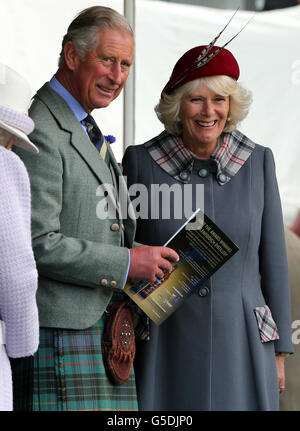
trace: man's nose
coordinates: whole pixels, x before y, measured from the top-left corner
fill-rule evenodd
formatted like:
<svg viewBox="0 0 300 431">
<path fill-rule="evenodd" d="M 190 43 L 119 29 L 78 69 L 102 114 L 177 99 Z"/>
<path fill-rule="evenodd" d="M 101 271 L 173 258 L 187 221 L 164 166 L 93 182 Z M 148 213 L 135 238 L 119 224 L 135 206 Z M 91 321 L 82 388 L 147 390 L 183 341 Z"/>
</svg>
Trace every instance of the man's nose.
<svg viewBox="0 0 300 431">
<path fill-rule="evenodd" d="M 114 84 L 116 84 L 120 85 L 122 81 L 122 78 L 121 65 L 117 63 L 114 63 L 111 68 L 110 71 L 109 77 Z"/>
</svg>

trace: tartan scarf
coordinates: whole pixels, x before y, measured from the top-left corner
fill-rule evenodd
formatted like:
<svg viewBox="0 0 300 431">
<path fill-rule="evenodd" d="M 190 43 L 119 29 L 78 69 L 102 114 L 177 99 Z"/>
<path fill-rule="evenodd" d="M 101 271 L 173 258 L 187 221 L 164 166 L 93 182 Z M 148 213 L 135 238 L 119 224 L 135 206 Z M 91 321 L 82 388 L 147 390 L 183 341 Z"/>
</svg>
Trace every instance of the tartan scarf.
<svg viewBox="0 0 300 431">
<path fill-rule="evenodd" d="M 181 137 L 175 136 L 163 131 L 162 133 L 144 144 L 153 160 L 165 171 L 179 181 L 184 183 L 188 182 L 188 179 L 183 179 L 179 176 L 182 171 L 186 171 L 191 175 L 196 156 L 184 146 L 183 142 Z M 217 146 L 214 152 L 210 157 L 216 162 L 217 168 L 216 179 L 219 185 L 224 185 L 230 181 L 243 165 L 251 154 L 255 147 L 255 143 L 250 140 L 243 134 L 237 130 L 230 133 L 224 133 L 219 137 Z M 223 174 L 223 181 L 220 181 L 220 174 Z M 224 174 L 226 178 L 224 181 Z"/>
</svg>

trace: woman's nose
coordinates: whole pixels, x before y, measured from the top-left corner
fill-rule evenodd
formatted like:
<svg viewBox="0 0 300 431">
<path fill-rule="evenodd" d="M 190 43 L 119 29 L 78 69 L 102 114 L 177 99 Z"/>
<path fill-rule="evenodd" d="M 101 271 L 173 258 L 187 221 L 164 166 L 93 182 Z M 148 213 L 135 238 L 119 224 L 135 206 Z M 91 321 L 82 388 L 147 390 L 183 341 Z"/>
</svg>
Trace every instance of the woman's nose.
<svg viewBox="0 0 300 431">
<path fill-rule="evenodd" d="M 212 102 L 208 100 L 207 100 L 203 103 L 202 108 L 202 112 L 205 116 L 209 116 L 213 114 L 214 111 Z"/>
</svg>

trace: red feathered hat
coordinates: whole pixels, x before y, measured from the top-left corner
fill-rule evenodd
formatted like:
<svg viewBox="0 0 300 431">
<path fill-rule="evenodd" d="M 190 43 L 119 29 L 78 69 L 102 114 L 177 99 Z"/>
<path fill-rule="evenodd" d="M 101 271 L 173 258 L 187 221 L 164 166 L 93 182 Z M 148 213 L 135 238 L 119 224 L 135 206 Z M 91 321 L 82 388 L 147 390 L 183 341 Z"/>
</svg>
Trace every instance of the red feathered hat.
<svg viewBox="0 0 300 431">
<path fill-rule="evenodd" d="M 171 94 L 176 89 L 186 83 L 203 77 L 217 75 L 227 75 L 238 81 L 240 72 L 238 64 L 235 58 L 231 52 L 225 48 L 216 46 L 206 45 L 208 46 L 203 45 L 192 48 L 188 51 L 179 59 L 174 68 L 171 76 L 168 82 L 162 91 L 167 94 Z"/>
</svg>

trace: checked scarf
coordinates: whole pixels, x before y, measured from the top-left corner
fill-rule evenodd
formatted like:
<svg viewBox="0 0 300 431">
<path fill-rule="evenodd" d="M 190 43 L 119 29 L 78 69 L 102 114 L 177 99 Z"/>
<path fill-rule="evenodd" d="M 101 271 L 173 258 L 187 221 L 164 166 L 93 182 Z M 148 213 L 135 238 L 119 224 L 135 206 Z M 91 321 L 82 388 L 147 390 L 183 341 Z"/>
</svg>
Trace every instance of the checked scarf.
<svg viewBox="0 0 300 431">
<path fill-rule="evenodd" d="M 179 176 L 182 171 L 186 171 L 191 174 L 195 157 L 184 145 L 181 137 L 171 135 L 164 131 L 161 134 L 147 142 L 145 145 L 150 155 L 158 165 L 177 180 L 183 182 L 189 181 L 184 179 Z M 222 134 L 218 141 L 216 149 L 210 158 L 216 161 L 217 167 L 217 180 L 220 185 L 223 185 L 230 181 L 243 165 L 251 154 L 255 147 L 255 143 L 253 142 L 240 132 L 236 131 Z M 226 181 L 219 181 L 220 174 L 226 175 Z"/>
</svg>

